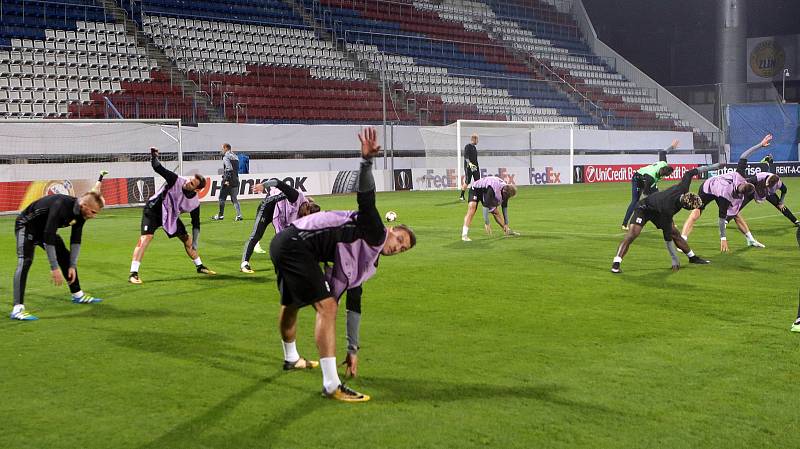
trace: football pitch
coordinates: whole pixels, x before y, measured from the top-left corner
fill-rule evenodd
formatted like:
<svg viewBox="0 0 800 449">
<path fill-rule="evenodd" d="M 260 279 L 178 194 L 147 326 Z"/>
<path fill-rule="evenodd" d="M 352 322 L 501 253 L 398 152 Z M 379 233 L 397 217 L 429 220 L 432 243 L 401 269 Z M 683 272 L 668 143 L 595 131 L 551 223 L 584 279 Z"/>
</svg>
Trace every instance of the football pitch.
<svg viewBox="0 0 800 449">
<path fill-rule="evenodd" d="M 256 254 L 251 261 L 256 274 L 238 272 L 243 243 L 251 231 L 258 201 L 242 202 L 245 221 L 235 223 L 230 202 L 223 222 L 211 222 L 217 204 L 204 203 L 200 251 L 204 263 L 220 274 L 212 277 L 197 275 L 180 242 L 158 232 L 143 260 L 139 287 L 127 283 L 131 254 L 137 239 L 142 209 L 109 209 L 85 225 L 79 267 L 83 289 L 105 301 L 96 305 L 72 305 L 67 288 L 50 285 L 45 252 L 37 248 L 26 295 L 27 310 L 40 317 L 39 322 L 9 321 L 16 259 L 12 217 L 0 217 L 0 355 L 0 448 L 538 448 L 796 448 L 800 426 L 800 335 L 788 332 L 798 306 L 798 247 L 793 226 L 768 203 L 749 205 L 742 213 L 766 249 L 748 249 L 734 225 L 729 225 L 730 254 L 720 254 L 715 204 L 700 220 L 689 242 L 694 252 L 713 261 L 708 266 L 690 265 L 681 254 L 682 270 L 673 274 L 660 231 L 649 224 L 623 261 L 621 275 L 610 274 L 610 264 L 623 234 L 619 226 L 630 196 L 629 183 L 521 188 L 509 207 L 512 227 L 523 235 L 505 238 L 495 224 L 493 236 L 485 236 L 479 211 L 471 229 L 472 242 L 459 241 L 465 207 L 454 192 L 379 193 L 378 210 L 393 210 L 417 232 L 418 245 L 408 253 L 381 258 L 377 274 L 364 285 L 359 377 L 347 383 L 373 397 L 362 405 L 321 399 L 321 371 L 284 372 L 277 322 L 279 300 L 269 256 Z M 314 313 L 310 307 L 299 312 L 299 354 L 317 360 L 313 336 Z M 355 195 L 317 198 L 323 209 L 356 209 Z M 787 204 L 800 213 L 800 181 L 788 180 Z M 337 327 L 337 357 L 344 360 L 344 313 L 340 311 Z M 689 213 L 683 210 L 676 218 L 679 228 Z M 59 232 L 68 242 L 69 228 Z"/>
</svg>

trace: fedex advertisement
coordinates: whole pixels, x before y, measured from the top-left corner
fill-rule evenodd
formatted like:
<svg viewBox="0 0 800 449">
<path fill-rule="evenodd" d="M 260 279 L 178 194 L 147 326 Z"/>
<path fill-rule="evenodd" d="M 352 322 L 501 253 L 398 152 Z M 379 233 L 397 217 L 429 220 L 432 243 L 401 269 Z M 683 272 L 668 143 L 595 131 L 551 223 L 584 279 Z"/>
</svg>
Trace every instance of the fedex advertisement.
<svg viewBox="0 0 800 449">
<path fill-rule="evenodd" d="M 550 165 L 536 165 L 532 167 L 494 167 L 480 168 L 480 177 L 496 176 L 513 185 L 552 185 L 569 184 L 569 167 L 557 164 Z M 421 168 L 419 169 L 411 169 L 411 173 L 414 190 L 439 190 L 460 188 L 461 182 L 458 177 L 456 168 Z"/>
</svg>

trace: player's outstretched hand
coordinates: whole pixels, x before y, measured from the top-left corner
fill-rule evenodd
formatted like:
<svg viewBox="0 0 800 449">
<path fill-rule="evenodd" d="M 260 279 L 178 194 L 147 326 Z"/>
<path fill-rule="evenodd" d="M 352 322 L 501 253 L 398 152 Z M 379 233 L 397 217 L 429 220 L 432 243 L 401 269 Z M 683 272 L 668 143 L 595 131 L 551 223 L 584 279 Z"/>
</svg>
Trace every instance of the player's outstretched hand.
<svg viewBox="0 0 800 449">
<path fill-rule="evenodd" d="M 153 147 L 151 147 L 150 150 L 151 156 L 156 157 L 160 156 L 159 155 L 159 151 L 157 148 Z"/>
<path fill-rule="evenodd" d="M 771 134 L 767 134 L 763 139 L 760 144 L 763 147 L 769 146 L 773 138 L 773 135 Z"/>
<path fill-rule="evenodd" d="M 68 269 L 67 284 L 72 285 L 75 281 L 77 277 L 75 267 L 71 267 Z"/>
<path fill-rule="evenodd" d="M 781 203 L 778 203 L 777 207 L 781 212 L 785 211 L 786 207 L 784 203 L 780 202 Z"/>
<path fill-rule="evenodd" d="M 486 234 L 490 236 L 492 235 L 492 228 L 490 224 L 485 224 L 484 227 Z"/>
<path fill-rule="evenodd" d="M 671 144 L 670 147 L 671 149 L 675 149 L 679 146 L 679 142 L 680 143 L 678 139 L 674 139 Z"/>
<path fill-rule="evenodd" d="M 726 240 L 721 240 L 720 243 L 720 251 L 723 252 L 729 252 L 729 248 L 728 241 Z"/>
<path fill-rule="evenodd" d="M 341 365 L 346 365 L 345 376 L 351 378 L 357 376 L 358 358 L 357 354 L 348 353 L 345 360 Z"/>
<path fill-rule="evenodd" d="M 253 192 L 257 194 L 260 194 L 264 192 L 265 190 L 265 183 L 261 183 L 263 184 L 255 184 L 253 187 Z"/>
<path fill-rule="evenodd" d="M 678 263 L 673 263 L 672 267 L 671 268 L 673 272 L 675 272 L 679 271 L 680 267 L 680 264 Z"/>
<path fill-rule="evenodd" d="M 364 129 L 359 133 L 358 137 L 361 144 L 361 154 L 364 159 L 371 159 L 379 153 L 381 146 L 377 142 L 377 131 L 372 126 Z"/>
<path fill-rule="evenodd" d="M 64 280 L 61 272 L 59 268 L 57 268 L 51 271 L 51 275 L 53 283 L 57 286 L 61 286 L 63 284 Z"/>
</svg>

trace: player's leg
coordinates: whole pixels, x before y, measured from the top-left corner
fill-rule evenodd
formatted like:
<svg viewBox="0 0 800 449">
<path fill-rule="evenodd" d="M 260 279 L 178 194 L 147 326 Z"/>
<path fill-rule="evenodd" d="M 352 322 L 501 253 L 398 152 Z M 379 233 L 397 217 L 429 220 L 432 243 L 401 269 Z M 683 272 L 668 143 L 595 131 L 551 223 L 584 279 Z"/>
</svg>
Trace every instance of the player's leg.
<svg viewBox="0 0 800 449">
<path fill-rule="evenodd" d="M 800 226 L 800 222 L 787 206 L 785 204 L 781 203 L 779 197 L 773 193 L 767 197 L 767 200 L 787 218 L 791 222 L 796 226 Z"/>
<path fill-rule="evenodd" d="M 24 297 L 28 273 L 33 261 L 35 246 L 32 241 L 25 239 L 25 228 L 24 226 L 16 230 L 17 265 L 13 280 L 13 298 L 14 302 L 10 318 L 23 321 L 32 321 L 38 318 L 26 312 L 24 304 Z"/>
<path fill-rule="evenodd" d="M 198 252 L 194 247 L 193 244 L 192 236 L 186 232 L 185 228 L 181 220 L 177 219 L 178 231 L 176 235 L 181 242 L 183 243 L 184 249 L 187 255 L 193 262 L 196 268 L 197 273 L 212 275 L 217 274 L 203 264 Z"/>
<path fill-rule="evenodd" d="M 627 231 L 629 220 L 637 204 L 641 197 L 641 181 L 639 176 L 634 175 L 631 181 L 631 200 L 624 216 L 622 223 L 622 229 Z"/>
<path fill-rule="evenodd" d="M 733 218 L 740 232 L 745 236 L 746 240 L 747 246 L 750 246 L 760 248 L 764 248 L 765 246 L 754 238 L 746 221 L 741 215 L 740 213 L 733 217 Z"/>
<path fill-rule="evenodd" d="M 698 209 L 692 210 L 682 228 L 681 233 L 683 239 L 688 241 L 688 237 L 691 233 L 696 222 L 701 216 L 707 204 L 708 204 L 712 201 L 716 200 L 716 196 L 707 193 L 703 191 L 704 184 L 701 184 L 698 190 L 698 194 L 704 204 Z"/>
<path fill-rule="evenodd" d="M 300 357 L 296 347 L 297 320 L 298 308 L 294 306 L 281 305 L 279 316 L 279 326 L 284 354 L 284 370 L 301 369 L 313 368 L 317 366 L 317 362 L 310 362 Z"/>
<path fill-rule="evenodd" d="M 800 302 L 799 304 L 797 317 L 790 329 L 790 331 L 795 332 L 800 332 Z M 800 230 L 798 230 L 798 243 L 800 243 Z"/>
<path fill-rule="evenodd" d="M 142 282 L 139 277 L 139 273 L 140 265 L 146 250 L 153 238 L 153 234 L 151 233 L 140 235 L 135 248 L 134 248 L 130 270 L 129 278 L 129 282 L 135 284 L 141 284 Z"/>
<path fill-rule="evenodd" d="M 230 191 L 230 197 L 236 211 L 235 221 L 242 221 L 243 217 L 242 216 L 240 204 L 238 200 L 239 183 L 237 181 L 236 185 L 232 185 Z"/>
<path fill-rule="evenodd" d="M 473 189 L 470 190 L 470 200 L 468 204 L 467 212 L 465 216 L 463 225 L 462 230 L 462 241 L 468 241 L 472 240 L 468 237 L 469 228 L 471 224 L 473 218 L 477 210 L 478 201 L 473 201 L 472 194 Z"/>
<path fill-rule="evenodd" d="M 642 224 L 635 223 L 636 218 L 640 213 L 640 209 L 636 209 L 633 216 L 634 222 L 629 225 L 627 233 L 619 245 L 618 250 L 613 260 L 611 269 L 612 273 L 621 273 L 621 263 L 628 251 L 630 246 L 636 238 L 640 235 L 643 225 L 646 221 L 642 219 Z"/>
<path fill-rule="evenodd" d="M 671 236 L 675 246 L 689 258 L 690 263 L 701 264 L 707 264 L 711 262 L 701 258 L 694 253 L 690 248 L 687 241 L 683 238 L 680 232 L 674 224 L 673 221 Z"/>
<path fill-rule="evenodd" d="M 258 208 L 253 229 L 245 244 L 240 267 L 241 271 L 247 273 L 252 273 L 254 272 L 250 266 L 249 261 L 255 249 L 255 247 L 262 238 L 266 229 L 272 220 L 276 204 L 276 201 L 272 201 L 268 198 L 261 202 Z"/>
<path fill-rule="evenodd" d="M 229 187 L 224 185 L 220 189 L 219 197 L 218 202 L 218 213 L 210 218 L 213 220 L 223 220 L 224 218 L 225 201 L 226 201 L 229 191 Z"/>
</svg>

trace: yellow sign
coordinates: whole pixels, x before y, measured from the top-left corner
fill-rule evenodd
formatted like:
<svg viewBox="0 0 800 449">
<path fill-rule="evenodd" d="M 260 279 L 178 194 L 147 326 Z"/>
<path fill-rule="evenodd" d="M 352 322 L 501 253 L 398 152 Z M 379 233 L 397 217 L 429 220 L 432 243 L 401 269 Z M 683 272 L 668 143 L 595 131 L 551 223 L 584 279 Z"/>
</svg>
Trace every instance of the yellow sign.
<svg viewBox="0 0 800 449">
<path fill-rule="evenodd" d="M 770 79 L 781 74 L 783 67 L 784 69 L 786 55 L 782 46 L 773 40 L 767 40 L 758 44 L 752 51 L 750 55 L 749 62 L 752 72 L 760 77 Z"/>
</svg>

